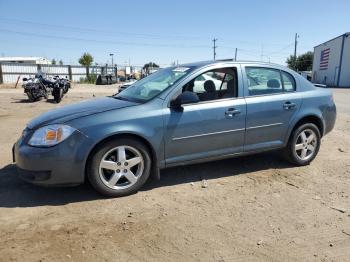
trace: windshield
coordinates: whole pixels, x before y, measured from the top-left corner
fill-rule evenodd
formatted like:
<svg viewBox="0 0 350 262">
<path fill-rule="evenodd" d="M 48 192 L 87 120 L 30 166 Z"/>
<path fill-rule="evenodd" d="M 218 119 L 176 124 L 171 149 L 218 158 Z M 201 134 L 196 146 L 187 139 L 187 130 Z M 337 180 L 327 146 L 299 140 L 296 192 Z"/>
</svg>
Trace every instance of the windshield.
<svg viewBox="0 0 350 262">
<path fill-rule="evenodd" d="M 185 76 L 189 74 L 194 68 L 192 67 L 169 67 L 171 68 L 162 69 L 135 83 L 131 85 L 131 86 L 115 96 L 116 98 L 134 101 L 139 102 L 144 102 L 148 101 L 156 96 L 169 87 L 173 85 Z"/>
<path fill-rule="evenodd" d="M 35 75 L 35 78 L 46 78 L 46 74 L 44 73 L 40 70 L 39 69 Z"/>
</svg>

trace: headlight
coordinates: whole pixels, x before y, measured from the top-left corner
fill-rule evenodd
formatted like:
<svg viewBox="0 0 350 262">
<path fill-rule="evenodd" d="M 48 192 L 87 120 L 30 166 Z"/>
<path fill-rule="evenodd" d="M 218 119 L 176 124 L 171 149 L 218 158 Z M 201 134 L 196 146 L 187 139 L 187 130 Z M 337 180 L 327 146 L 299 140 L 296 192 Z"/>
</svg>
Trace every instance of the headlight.
<svg viewBox="0 0 350 262">
<path fill-rule="evenodd" d="M 54 125 L 50 125 L 42 127 L 36 130 L 30 139 L 28 143 L 29 145 L 34 146 L 53 146 L 58 144 L 63 141 L 71 135 L 76 129 L 73 128 L 67 125 L 63 125 L 55 124 Z"/>
</svg>

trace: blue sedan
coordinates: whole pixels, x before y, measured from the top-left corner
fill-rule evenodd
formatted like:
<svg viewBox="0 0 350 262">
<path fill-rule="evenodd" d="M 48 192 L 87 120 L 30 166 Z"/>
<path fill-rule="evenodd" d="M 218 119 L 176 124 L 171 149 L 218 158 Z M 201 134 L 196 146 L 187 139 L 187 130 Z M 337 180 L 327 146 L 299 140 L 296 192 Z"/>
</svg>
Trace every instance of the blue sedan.
<svg viewBox="0 0 350 262">
<path fill-rule="evenodd" d="M 87 179 L 99 193 L 113 197 L 126 195 L 136 192 L 151 175 L 159 179 L 160 169 L 175 166 L 234 157 L 272 150 L 280 150 L 288 161 L 300 166 L 309 164 L 316 156 L 321 144 L 321 138 L 333 129 L 336 117 L 336 109 L 331 91 L 327 89 L 317 87 L 292 70 L 278 65 L 256 62 L 235 62 L 231 60 L 222 60 L 187 64 L 163 69 L 137 82 L 122 92 L 114 96 L 94 99 L 56 109 L 45 113 L 29 122 L 13 148 L 13 157 L 21 177 L 30 182 L 41 185 L 70 185 L 81 184 Z"/>
</svg>

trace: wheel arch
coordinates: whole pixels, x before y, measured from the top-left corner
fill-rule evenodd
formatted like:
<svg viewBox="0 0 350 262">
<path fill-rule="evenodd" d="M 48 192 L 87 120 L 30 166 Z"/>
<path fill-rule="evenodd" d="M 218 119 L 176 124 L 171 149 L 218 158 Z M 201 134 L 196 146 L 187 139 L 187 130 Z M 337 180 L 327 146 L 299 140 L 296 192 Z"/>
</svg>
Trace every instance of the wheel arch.
<svg viewBox="0 0 350 262">
<path fill-rule="evenodd" d="M 316 125 L 320 132 L 322 138 L 323 134 L 324 136 L 325 125 L 321 117 L 317 115 L 313 114 L 308 114 L 310 115 L 305 115 L 298 119 L 290 129 L 288 136 L 286 141 L 288 142 L 294 130 L 300 126 L 306 123 L 311 123 Z"/>
<path fill-rule="evenodd" d="M 84 176 L 86 180 L 86 178 L 88 165 L 93 154 L 101 145 L 112 140 L 124 138 L 128 138 L 135 139 L 139 141 L 145 145 L 148 149 L 151 155 L 152 162 L 151 165 L 151 176 L 157 179 L 161 178 L 160 177 L 160 172 L 158 166 L 158 161 L 156 152 L 154 148 L 150 142 L 145 138 L 137 134 L 131 133 L 116 133 L 104 138 L 93 146 L 88 155 L 85 161 L 84 170 Z"/>
</svg>

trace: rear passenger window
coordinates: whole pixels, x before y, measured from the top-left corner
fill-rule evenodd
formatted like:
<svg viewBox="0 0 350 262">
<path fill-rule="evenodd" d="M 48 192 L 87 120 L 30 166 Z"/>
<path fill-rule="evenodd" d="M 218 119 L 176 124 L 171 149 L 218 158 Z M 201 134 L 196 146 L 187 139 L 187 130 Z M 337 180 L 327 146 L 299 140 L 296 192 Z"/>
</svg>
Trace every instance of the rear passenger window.
<svg viewBox="0 0 350 262">
<path fill-rule="evenodd" d="M 246 67 L 246 71 L 248 82 L 248 92 L 250 96 L 259 95 L 282 93 L 283 91 L 283 87 L 281 82 L 281 78 L 280 71 L 278 70 L 267 68 L 262 68 Z"/>
<path fill-rule="evenodd" d="M 295 81 L 293 76 L 288 73 L 287 73 L 283 71 L 282 72 L 282 78 L 284 89 L 287 92 L 291 92 L 295 91 Z"/>
</svg>

